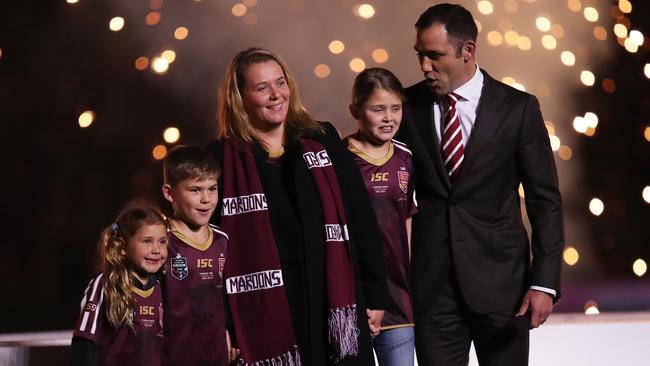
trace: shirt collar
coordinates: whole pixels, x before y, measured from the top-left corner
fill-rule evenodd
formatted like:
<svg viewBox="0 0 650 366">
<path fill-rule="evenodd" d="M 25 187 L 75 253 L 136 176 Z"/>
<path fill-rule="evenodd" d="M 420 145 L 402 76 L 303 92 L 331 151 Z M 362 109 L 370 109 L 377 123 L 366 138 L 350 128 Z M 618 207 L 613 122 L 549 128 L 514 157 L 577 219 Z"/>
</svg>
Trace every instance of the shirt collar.
<svg viewBox="0 0 650 366">
<path fill-rule="evenodd" d="M 475 74 L 464 84 L 457 88 L 454 92 L 459 95 L 465 100 L 474 100 L 478 101 L 480 98 L 483 85 L 484 77 L 477 63 L 476 65 Z"/>
</svg>

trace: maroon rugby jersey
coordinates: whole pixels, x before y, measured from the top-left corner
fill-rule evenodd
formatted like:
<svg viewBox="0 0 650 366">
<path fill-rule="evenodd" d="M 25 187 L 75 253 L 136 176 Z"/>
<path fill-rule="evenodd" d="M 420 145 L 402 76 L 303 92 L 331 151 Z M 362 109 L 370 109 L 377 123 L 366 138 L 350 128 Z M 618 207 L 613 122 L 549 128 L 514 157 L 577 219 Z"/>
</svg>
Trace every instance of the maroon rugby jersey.
<svg viewBox="0 0 650 366">
<path fill-rule="evenodd" d="M 134 306 L 133 311 L 133 328 L 123 325 L 115 330 L 106 317 L 107 304 L 104 295 L 105 276 L 102 272 L 90 281 L 81 303 L 81 314 L 74 331 L 74 336 L 87 339 L 95 343 L 98 362 L 98 365 L 114 365 L 118 366 L 135 365 L 160 366 L 161 362 L 163 339 L 163 332 L 162 323 L 163 313 L 161 288 L 159 282 L 147 290 L 143 290 L 133 287 Z"/>
<path fill-rule="evenodd" d="M 165 328 L 164 351 L 164 365 L 228 365 L 225 335 L 225 312 L 223 304 L 223 284 L 222 275 L 225 259 L 228 236 L 217 227 L 210 225 L 212 240 L 202 244 L 194 242 L 176 230 L 172 230 L 170 236 L 168 262 L 164 284 Z"/>
<path fill-rule="evenodd" d="M 372 202 L 382 234 L 384 241 L 384 256 L 386 261 L 387 279 L 391 300 L 382 320 L 382 329 L 413 324 L 413 317 L 408 280 L 409 257 L 407 232 L 405 223 L 408 218 L 417 212 L 414 198 L 414 181 L 411 151 L 402 143 L 393 139 L 389 143 L 389 151 L 383 159 L 375 159 L 365 154 L 355 147 L 348 138 L 347 143 L 362 176 Z"/>
</svg>

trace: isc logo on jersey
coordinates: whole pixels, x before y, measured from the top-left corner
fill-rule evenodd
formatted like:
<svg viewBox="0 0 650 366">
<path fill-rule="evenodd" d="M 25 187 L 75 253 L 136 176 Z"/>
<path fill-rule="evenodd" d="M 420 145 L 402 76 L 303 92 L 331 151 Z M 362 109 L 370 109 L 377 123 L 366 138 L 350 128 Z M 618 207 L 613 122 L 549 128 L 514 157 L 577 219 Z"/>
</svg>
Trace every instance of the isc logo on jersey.
<svg viewBox="0 0 650 366">
<path fill-rule="evenodd" d="M 213 266 L 213 259 L 209 258 L 200 258 L 202 259 L 197 259 L 197 268 L 212 268 Z"/>
<path fill-rule="evenodd" d="M 139 314 L 142 315 L 155 315 L 153 306 L 146 306 L 142 305 L 140 306 L 139 307 Z"/>
<path fill-rule="evenodd" d="M 384 182 L 388 181 L 389 172 L 378 172 L 376 173 L 371 174 L 371 182 L 379 182 L 384 181 Z"/>
<path fill-rule="evenodd" d="M 303 154 L 303 158 L 307 165 L 309 169 L 316 167 L 322 167 L 331 166 L 331 160 L 325 150 L 314 153 L 315 152 L 307 152 Z"/>
</svg>

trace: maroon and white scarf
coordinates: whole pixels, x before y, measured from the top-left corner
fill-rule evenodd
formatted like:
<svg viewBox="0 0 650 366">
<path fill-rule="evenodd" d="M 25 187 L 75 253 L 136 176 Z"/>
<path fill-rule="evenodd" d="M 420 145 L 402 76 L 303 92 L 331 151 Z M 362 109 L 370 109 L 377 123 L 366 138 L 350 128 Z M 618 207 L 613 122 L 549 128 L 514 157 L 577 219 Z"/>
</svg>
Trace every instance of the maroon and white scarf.
<svg viewBox="0 0 650 366">
<path fill-rule="evenodd" d="M 291 317 L 283 283 L 280 261 L 270 222 L 266 198 L 250 145 L 238 149 L 235 141 L 227 138 L 224 142 L 223 164 L 223 198 L 221 214 L 221 226 L 230 237 L 224 276 L 240 354 L 237 365 L 265 365 L 274 366 L 301 365 L 300 355 L 293 332 Z M 349 251 L 349 241 L 342 196 L 335 170 L 325 148 L 317 141 L 302 137 L 300 141 L 304 163 L 309 170 L 319 194 L 324 222 L 324 234 L 326 249 L 326 285 L 329 308 L 328 331 L 331 358 L 335 363 L 347 356 L 356 356 L 358 352 L 358 332 L 353 267 Z"/>
</svg>

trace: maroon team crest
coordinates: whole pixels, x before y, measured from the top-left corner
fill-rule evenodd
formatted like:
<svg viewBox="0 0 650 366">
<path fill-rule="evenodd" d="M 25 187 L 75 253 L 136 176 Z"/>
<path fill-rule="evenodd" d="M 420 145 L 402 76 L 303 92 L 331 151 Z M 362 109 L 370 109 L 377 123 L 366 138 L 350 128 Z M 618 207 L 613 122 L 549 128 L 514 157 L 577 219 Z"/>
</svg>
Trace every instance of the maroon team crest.
<svg viewBox="0 0 650 366">
<path fill-rule="evenodd" d="M 171 258 L 170 262 L 171 272 L 172 276 L 178 280 L 182 280 L 187 277 L 189 271 L 188 267 L 187 258 L 179 256 L 181 255 L 177 253 L 176 257 Z"/>
<path fill-rule="evenodd" d="M 409 175 L 409 173 L 405 171 L 398 171 L 398 179 L 399 187 L 404 194 L 407 194 Z"/>
</svg>

